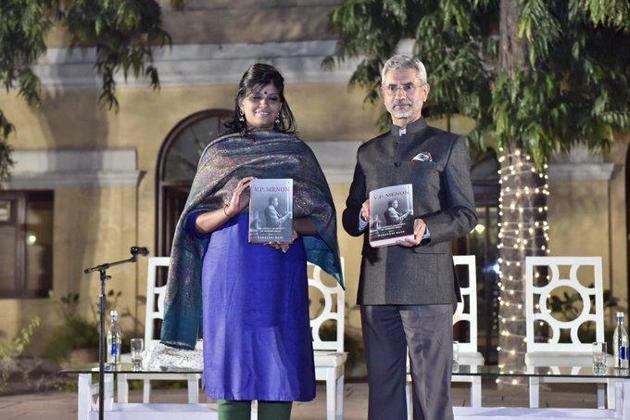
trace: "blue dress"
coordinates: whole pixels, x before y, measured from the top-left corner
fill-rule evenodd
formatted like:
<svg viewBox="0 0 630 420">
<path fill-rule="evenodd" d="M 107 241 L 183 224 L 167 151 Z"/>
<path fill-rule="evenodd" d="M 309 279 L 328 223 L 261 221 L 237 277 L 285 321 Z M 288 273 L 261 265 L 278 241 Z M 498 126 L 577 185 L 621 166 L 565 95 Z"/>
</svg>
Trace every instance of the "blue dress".
<svg viewBox="0 0 630 420">
<path fill-rule="evenodd" d="M 312 341 L 309 324 L 309 306 L 305 251 L 301 237 L 297 239 L 286 254 L 267 245 L 248 244 L 248 214 L 242 213 L 211 234 L 203 262 L 202 277 L 203 330 L 204 348 L 204 389 L 207 395 L 215 399 L 281 401 L 309 401 L 315 398 L 315 380 Z"/>
</svg>

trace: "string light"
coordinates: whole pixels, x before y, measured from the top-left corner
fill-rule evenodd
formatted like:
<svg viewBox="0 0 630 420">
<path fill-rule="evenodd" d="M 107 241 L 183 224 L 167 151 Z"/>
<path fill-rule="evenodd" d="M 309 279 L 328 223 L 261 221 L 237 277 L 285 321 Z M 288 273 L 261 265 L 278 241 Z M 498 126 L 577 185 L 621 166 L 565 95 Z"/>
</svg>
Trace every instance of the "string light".
<svg viewBox="0 0 630 420">
<path fill-rule="evenodd" d="M 498 248 L 500 257 L 497 261 L 498 289 L 498 315 L 496 324 L 499 330 L 499 344 L 497 348 L 499 355 L 499 368 L 508 371 L 519 371 L 524 365 L 524 355 L 526 350 L 524 294 L 525 270 L 524 261 L 526 256 L 546 255 L 550 253 L 549 244 L 549 226 L 546 220 L 548 209 L 546 202 L 550 193 L 546 175 L 547 165 L 544 165 L 542 171 L 534 165 L 531 157 L 517 148 L 500 156 L 499 161 L 501 168 L 498 172 L 501 189 L 499 199 Z M 497 384 L 519 385 L 527 383 L 521 378 L 497 378 Z M 540 273 L 535 272 L 536 279 L 542 280 Z"/>
</svg>

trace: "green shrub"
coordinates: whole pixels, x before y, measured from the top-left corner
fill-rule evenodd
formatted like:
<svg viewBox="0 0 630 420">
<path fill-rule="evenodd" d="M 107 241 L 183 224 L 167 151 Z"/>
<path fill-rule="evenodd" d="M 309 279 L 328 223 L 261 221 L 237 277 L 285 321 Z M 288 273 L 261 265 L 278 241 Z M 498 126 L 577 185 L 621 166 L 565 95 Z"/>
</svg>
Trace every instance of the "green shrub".
<svg viewBox="0 0 630 420">
<path fill-rule="evenodd" d="M 54 328 L 44 348 L 45 356 L 54 361 L 59 361 L 67 357 L 72 350 L 90 348 L 97 348 L 99 344 L 99 339 L 97 323 L 89 321 L 79 316 L 73 316 L 65 320 L 64 324 Z"/>
</svg>

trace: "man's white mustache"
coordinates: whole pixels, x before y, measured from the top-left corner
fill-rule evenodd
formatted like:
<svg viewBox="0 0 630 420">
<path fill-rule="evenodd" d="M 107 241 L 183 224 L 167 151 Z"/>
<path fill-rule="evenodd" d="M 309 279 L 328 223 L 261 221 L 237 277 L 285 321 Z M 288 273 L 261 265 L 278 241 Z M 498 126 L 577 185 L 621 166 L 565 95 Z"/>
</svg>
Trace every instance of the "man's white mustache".
<svg viewBox="0 0 630 420">
<path fill-rule="evenodd" d="M 407 106 L 411 106 L 411 103 L 407 102 L 395 102 L 393 105 L 393 107 Z"/>
</svg>

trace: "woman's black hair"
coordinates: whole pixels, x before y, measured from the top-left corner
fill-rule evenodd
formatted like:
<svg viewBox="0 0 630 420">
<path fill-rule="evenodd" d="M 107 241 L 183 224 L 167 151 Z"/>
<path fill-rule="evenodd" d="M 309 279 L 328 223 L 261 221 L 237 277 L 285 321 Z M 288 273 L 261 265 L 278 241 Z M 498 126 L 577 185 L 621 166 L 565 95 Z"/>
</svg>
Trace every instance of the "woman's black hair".
<svg viewBox="0 0 630 420">
<path fill-rule="evenodd" d="M 296 129 L 296 125 L 294 117 L 284 96 L 284 79 L 277 69 L 271 65 L 262 63 L 255 63 L 248 68 L 246 72 L 242 76 L 234 103 L 234 112 L 233 119 L 225 124 L 228 131 L 236 133 L 247 134 L 249 129 L 240 108 L 240 102 L 245 98 L 252 93 L 254 89 L 272 83 L 278 91 L 282 106 L 278 118 L 274 124 L 274 130 L 285 133 L 295 133 Z"/>
</svg>

